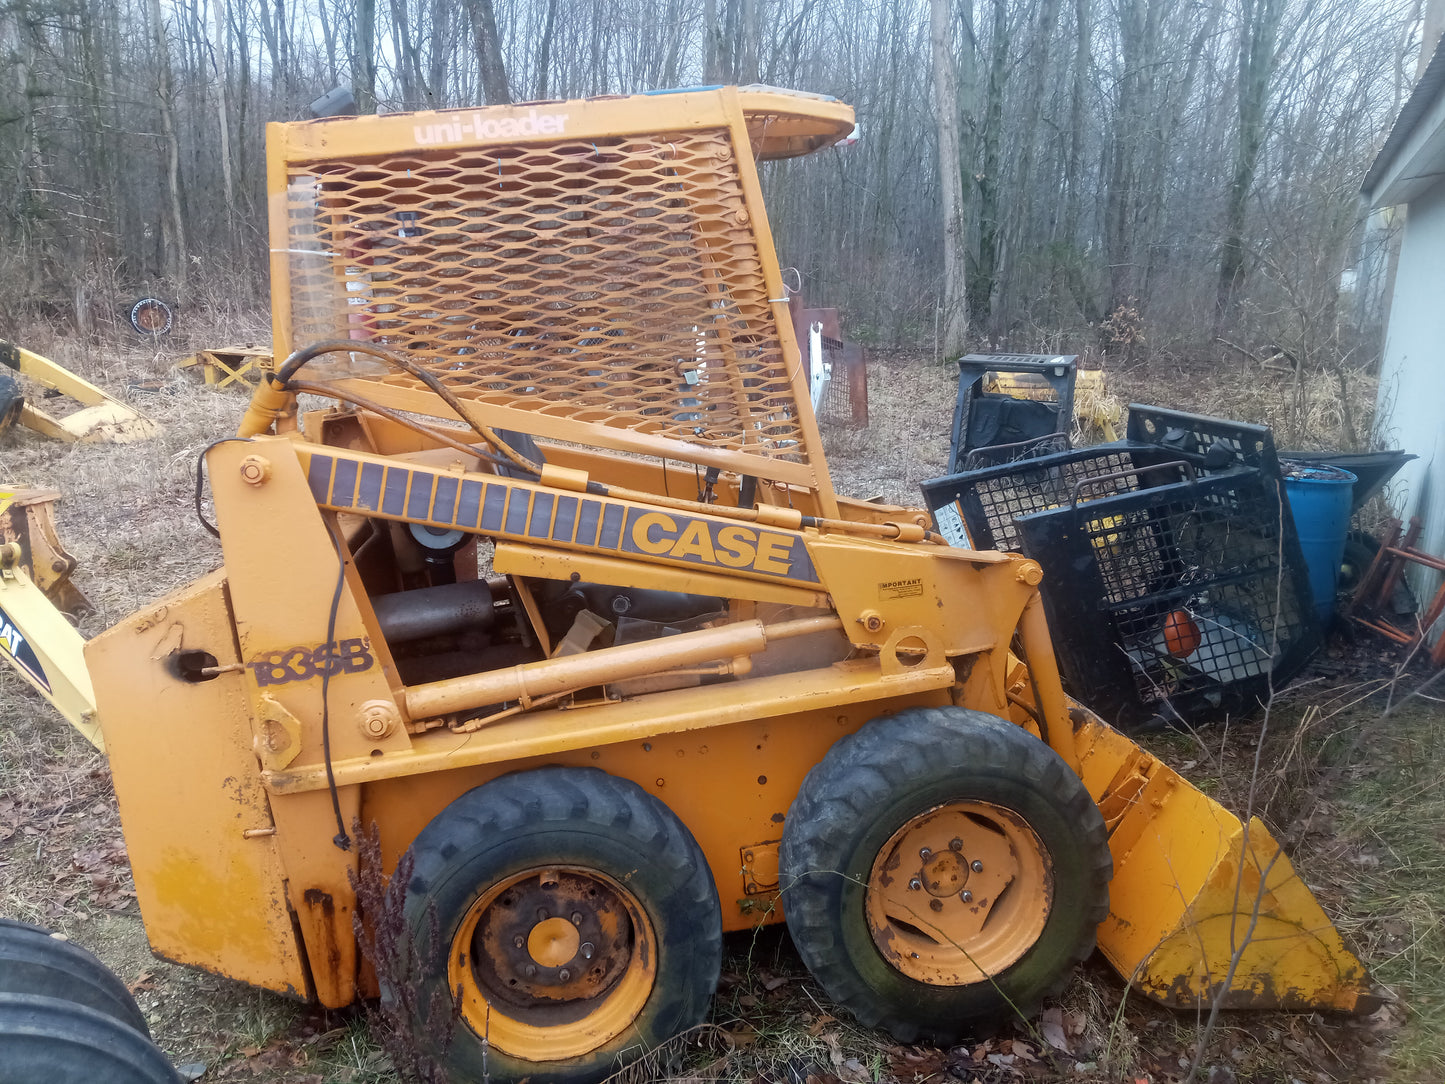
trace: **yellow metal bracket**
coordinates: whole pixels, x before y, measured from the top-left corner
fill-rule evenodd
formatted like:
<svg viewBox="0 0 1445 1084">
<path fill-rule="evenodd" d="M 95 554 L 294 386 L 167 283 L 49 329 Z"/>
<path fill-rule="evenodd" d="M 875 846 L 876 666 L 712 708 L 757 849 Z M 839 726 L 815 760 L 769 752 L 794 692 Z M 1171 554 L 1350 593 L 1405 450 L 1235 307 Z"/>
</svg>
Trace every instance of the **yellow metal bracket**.
<svg viewBox="0 0 1445 1084">
<path fill-rule="evenodd" d="M 104 749 L 90 677 L 83 655 L 85 640 L 21 567 L 19 543 L 9 542 L 0 545 L 0 654 L 97 749 Z"/>
</svg>

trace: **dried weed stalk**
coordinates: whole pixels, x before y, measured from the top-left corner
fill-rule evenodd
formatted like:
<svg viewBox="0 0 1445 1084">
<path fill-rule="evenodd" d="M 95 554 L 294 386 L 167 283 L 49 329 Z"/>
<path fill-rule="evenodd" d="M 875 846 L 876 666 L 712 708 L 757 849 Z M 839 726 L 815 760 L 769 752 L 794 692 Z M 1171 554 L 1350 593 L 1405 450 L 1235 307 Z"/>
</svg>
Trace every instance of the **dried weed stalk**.
<svg viewBox="0 0 1445 1084">
<path fill-rule="evenodd" d="M 382 871 L 379 829 L 374 821 L 367 831 L 354 819 L 351 832 L 358 843 L 358 872 L 347 873 L 358 902 L 352 921 L 361 952 L 376 972 L 382 995 L 376 1004 L 365 1007 L 373 1030 L 403 1080 L 420 1084 L 447 1084 L 447 1076 L 439 1060 L 446 1052 L 460 1017 L 461 1000 L 436 989 L 427 998 L 421 978 L 442 951 L 443 941 L 434 908 L 428 907 L 426 936 L 418 940 L 412 937 L 404 916 L 404 904 L 412 870 L 412 857 L 409 851 L 403 854 L 389 879 Z"/>
</svg>

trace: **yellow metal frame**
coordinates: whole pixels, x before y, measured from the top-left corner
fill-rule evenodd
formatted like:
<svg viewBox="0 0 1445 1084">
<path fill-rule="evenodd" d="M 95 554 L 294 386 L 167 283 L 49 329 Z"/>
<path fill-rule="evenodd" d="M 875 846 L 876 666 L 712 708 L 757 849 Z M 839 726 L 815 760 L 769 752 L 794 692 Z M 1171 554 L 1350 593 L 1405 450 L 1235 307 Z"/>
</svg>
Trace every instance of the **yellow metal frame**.
<svg viewBox="0 0 1445 1084">
<path fill-rule="evenodd" d="M 20 550 L 16 543 L 0 543 L 0 654 L 33 687 L 45 697 L 97 750 L 105 747 L 95 706 L 91 677 L 83 657 L 85 641 L 19 564 Z"/>
<path fill-rule="evenodd" d="M 473 418 L 490 427 L 708 466 L 809 489 L 823 516 L 838 514 L 761 195 L 754 154 L 785 156 L 844 137 L 852 129 L 852 110 L 835 101 L 771 90 L 720 88 L 670 94 L 270 125 L 268 140 L 274 334 L 278 358 L 299 347 L 295 328 L 412 347 L 424 326 L 460 345 L 427 361 L 434 375 L 451 385 Z M 585 250 L 595 277 L 616 272 L 616 282 L 567 293 L 553 282 L 565 264 L 539 265 L 497 246 L 492 234 L 456 234 L 455 189 L 462 185 L 480 208 L 498 200 L 497 231 L 506 230 L 518 197 L 508 186 L 526 185 L 565 209 L 525 228 L 538 260 L 568 259 Z M 336 373 L 337 389 L 399 409 L 449 419 L 457 415 L 431 391 L 408 376 Z M 572 188 L 557 188 L 559 171 L 585 167 L 600 144 L 619 160 L 596 166 L 597 183 L 645 187 L 639 216 L 618 225 L 627 198 L 569 211 Z M 655 313 L 638 323 L 625 314 L 650 306 L 693 329 L 673 327 L 668 349 L 633 373 L 625 359 L 639 349 L 655 350 L 664 316 Z M 659 252 L 682 253 L 697 266 L 694 282 L 657 281 Z M 506 359 L 507 391 L 489 391 L 498 376 L 478 380 L 480 359 Z M 429 285 L 422 294 L 397 283 L 398 259 Z M 593 407 L 568 406 L 574 391 L 605 385 Z M 683 437 L 695 413 L 698 433 L 718 427 L 732 436 Z M 577 371 L 563 384 L 547 374 L 558 368 Z M 549 156 L 544 165 L 528 166 L 530 149 Z M 695 135 L 711 141 L 688 151 L 682 141 Z M 469 310 L 456 308 L 467 292 L 480 298 Z M 766 435 L 774 425 L 792 436 L 772 441 Z M 553 234 L 576 240 L 558 251 Z M 604 249 L 614 260 L 599 263 L 591 254 Z M 778 364 L 765 363 L 775 345 Z"/>
<path fill-rule="evenodd" d="M 28 402 L 24 404 L 18 419 L 21 424 L 44 436 L 67 442 L 101 442 L 126 443 L 148 439 L 158 432 L 158 425 L 134 409 L 60 365 L 29 350 L 0 340 L 0 360 L 30 380 L 82 403 L 83 408 L 63 418 L 57 418 Z"/>
<path fill-rule="evenodd" d="M 205 385 L 221 388 L 233 385 L 252 385 L 274 368 L 274 356 L 269 348 L 246 346 L 231 346 L 206 349 L 177 362 L 177 369 L 188 370 L 200 369 Z"/>
</svg>

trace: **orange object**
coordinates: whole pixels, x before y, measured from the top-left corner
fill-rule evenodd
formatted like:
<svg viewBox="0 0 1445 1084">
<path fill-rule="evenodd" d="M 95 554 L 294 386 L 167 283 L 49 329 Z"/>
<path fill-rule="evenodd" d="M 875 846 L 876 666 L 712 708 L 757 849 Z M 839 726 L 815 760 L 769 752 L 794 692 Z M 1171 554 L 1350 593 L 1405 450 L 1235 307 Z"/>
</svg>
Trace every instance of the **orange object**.
<svg viewBox="0 0 1445 1084">
<path fill-rule="evenodd" d="M 1197 625 L 1185 610 L 1177 610 L 1170 613 L 1165 621 L 1163 632 L 1165 645 L 1169 653 L 1178 658 L 1187 658 L 1199 647 L 1202 637 Z"/>
</svg>

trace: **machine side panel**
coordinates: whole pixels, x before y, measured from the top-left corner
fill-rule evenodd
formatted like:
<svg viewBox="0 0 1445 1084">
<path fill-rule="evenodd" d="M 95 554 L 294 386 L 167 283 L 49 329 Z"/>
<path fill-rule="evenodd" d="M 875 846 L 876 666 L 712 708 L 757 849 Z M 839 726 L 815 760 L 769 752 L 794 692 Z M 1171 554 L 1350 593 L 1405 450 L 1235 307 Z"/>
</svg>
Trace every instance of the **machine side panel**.
<svg viewBox="0 0 1445 1084">
<path fill-rule="evenodd" d="M 307 982 L 289 909 L 268 799 L 261 787 L 241 674 L 225 672 L 209 680 L 190 681 L 178 675 L 178 652 L 207 652 L 221 665 L 239 663 L 224 575 L 218 571 L 143 610 L 88 643 L 85 653 L 96 691 L 137 895 L 152 950 L 161 956 L 282 993 L 304 994 Z"/>
</svg>

